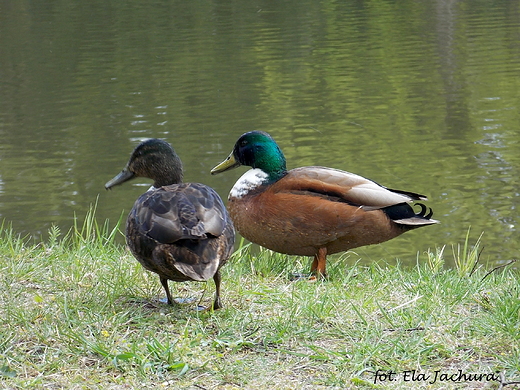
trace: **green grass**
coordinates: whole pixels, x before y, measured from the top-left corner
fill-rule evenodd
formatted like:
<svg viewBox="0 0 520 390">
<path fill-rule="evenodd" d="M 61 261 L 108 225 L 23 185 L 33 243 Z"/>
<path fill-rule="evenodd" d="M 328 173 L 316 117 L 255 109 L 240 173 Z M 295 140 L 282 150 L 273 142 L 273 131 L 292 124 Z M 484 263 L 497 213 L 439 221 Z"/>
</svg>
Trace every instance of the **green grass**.
<svg viewBox="0 0 520 390">
<path fill-rule="evenodd" d="M 0 247 L 0 387 L 10 389 L 24 388 L 125 389 L 185 388 L 192 389 L 254 389 L 443 388 L 518 388 L 520 377 L 520 272 L 508 266 L 493 270 L 477 264 L 480 239 L 472 246 L 468 240 L 452 250 L 457 266 L 453 269 L 444 269 L 445 248 L 418 255 L 417 267 L 392 266 L 379 262 L 366 266 L 356 263 L 349 254 L 330 258 L 328 281 L 289 281 L 289 273 L 309 269 L 309 259 L 285 256 L 264 250 L 251 252 L 251 246 L 242 246 L 223 270 L 223 296 L 225 308 L 215 312 L 194 311 L 195 304 L 171 307 L 157 301 L 164 295 L 157 276 L 145 271 L 123 247 L 113 242 L 118 229 L 96 224 L 92 211 L 82 224 L 65 235 L 52 228 L 48 242 L 35 244 L 16 236 L 9 226 L 2 225 Z M 208 306 L 212 300 L 214 286 L 211 282 L 172 284 L 172 291 L 178 296 L 199 298 Z M 494 374 L 500 381 L 474 380 L 429 383 L 437 372 L 452 375 L 460 370 L 467 374 Z M 377 369 L 379 374 L 395 372 L 396 381 L 374 380 Z M 432 377 L 427 381 L 409 381 L 412 370 Z"/>
</svg>

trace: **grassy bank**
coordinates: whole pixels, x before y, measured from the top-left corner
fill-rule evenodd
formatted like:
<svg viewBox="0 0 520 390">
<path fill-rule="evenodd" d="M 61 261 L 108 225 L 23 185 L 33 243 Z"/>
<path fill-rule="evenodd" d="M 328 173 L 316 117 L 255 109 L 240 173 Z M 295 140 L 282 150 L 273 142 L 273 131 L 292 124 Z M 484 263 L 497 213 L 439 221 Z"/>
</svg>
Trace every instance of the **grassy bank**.
<svg viewBox="0 0 520 390">
<path fill-rule="evenodd" d="M 417 266 L 411 269 L 377 263 L 367 266 L 347 264 L 344 256 L 330 260 L 328 281 L 288 281 L 289 273 L 308 269 L 308 260 L 261 251 L 253 255 L 247 246 L 238 251 L 223 271 L 223 295 L 225 308 L 216 312 L 199 312 L 193 309 L 196 304 L 170 307 L 157 301 L 163 294 L 158 277 L 145 271 L 122 246 L 114 244 L 115 229 L 97 225 L 91 216 L 86 223 L 64 236 L 54 229 L 47 243 L 32 244 L 20 239 L 4 225 L 0 241 L 0 388 L 99 389 L 168 388 L 210 389 L 433 388 L 518 388 L 520 379 L 520 279 L 518 270 L 506 267 L 495 270 L 481 266 L 474 267 L 478 249 L 463 243 L 454 255 L 458 260 L 456 269 L 444 270 L 442 256 L 452 256 L 452 248 L 419 255 Z M 213 282 L 172 284 L 172 293 L 182 297 L 201 297 L 203 305 L 211 302 L 214 290 Z"/>
</svg>

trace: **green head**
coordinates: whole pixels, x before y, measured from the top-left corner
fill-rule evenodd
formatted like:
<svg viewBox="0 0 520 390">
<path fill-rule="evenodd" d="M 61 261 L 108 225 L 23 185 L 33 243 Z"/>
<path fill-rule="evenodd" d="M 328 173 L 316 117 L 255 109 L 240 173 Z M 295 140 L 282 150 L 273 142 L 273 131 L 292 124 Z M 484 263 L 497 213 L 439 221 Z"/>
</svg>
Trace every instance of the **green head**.
<svg viewBox="0 0 520 390">
<path fill-rule="evenodd" d="M 219 173 L 239 166 L 244 165 L 260 169 L 269 175 L 269 181 L 276 181 L 286 174 L 286 161 L 283 153 L 272 137 L 267 133 L 259 131 L 251 131 L 242 135 L 237 141 L 232 152 L 227 159 L 212 169 L 211 174 Z"/>
<path fill-rule="evenodd" d="M 114 178 L 105 184 L 106 190 L 116 185 L 121 184 L 135 177 L 146 177 L 152 179 L 156 188 L 167 185 L 181 183 L 183 176 L 182 162 L 170 144 L 165 141 L 158 139 L 149 139 L 139 144 L 132 153 L 129 161 L 124 169 Z"/>
</svg>

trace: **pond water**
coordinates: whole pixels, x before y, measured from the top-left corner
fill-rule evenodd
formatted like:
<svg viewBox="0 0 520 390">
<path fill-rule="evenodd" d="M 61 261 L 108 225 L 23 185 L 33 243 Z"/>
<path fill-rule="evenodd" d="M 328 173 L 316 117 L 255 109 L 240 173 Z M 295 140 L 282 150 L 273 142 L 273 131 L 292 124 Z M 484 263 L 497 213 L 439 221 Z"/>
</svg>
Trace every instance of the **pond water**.
<svg viewBox="0 0 520 390">
<path fill-rule="evenodd" d="M 43 1 L 1 1 L 0 7 L 0 217 L 10 222 L 18 233 L 44 240 L 52 224 L 67 232 L 76 215 L 81 219 L 97 198 L 97 218 L 114 224 L 151 182 L 144 178 L 106 193 L 103 184 L 121 170 L 138 141 L 153 136 L 170 141 L 185 164 L 185 181 L 198 181 L 213 186 L 224 198 L 245 168 L 212 177 L 208 171 L 228 155 L 237 137 L 253 128 L 271 133 L 286 154 L 289 168 L 306 165 L 324 165 L 357 173 L 390 187 L 426 194 L 440 225 L 422 228 L 380 245 L 356 249 L 349 259 L 367 262 L 382 259 L 414 264 L 418 253 L 445 245 L 448 261 L 452 245 L 462 243 L 470 226 L 472 243 L 484 231 L 482 260 L 497 264 L 516 257 L 519 249 L 520 89 L 520 2 L 507 0 L 485 1 L 430 0 L 414 1 L 210 1 Z"/>
</svg>

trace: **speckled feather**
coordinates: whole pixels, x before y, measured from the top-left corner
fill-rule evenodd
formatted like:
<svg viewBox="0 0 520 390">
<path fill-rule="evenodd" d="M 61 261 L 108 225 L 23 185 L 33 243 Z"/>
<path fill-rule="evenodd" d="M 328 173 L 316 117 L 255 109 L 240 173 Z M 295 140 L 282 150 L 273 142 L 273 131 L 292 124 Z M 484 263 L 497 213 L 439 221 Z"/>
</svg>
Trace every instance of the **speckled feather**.
<svg viewBox="0 0 520 390">
<path fill-rule="evenodd" d="M 133 254 L 145 268 L 173 281 L 185 281 L 189 280 L 204 281 L 212 277 L 218 268 L 223 266 L 233 250 L 234 235 L 232 223 L 220 198 L 213 189 L 202 184 L 194 183 L 183 183 L 158 188 L 147 192 L 139 197 L 129 215 L 127 222 L 127 243 Z"/>
</svg>

